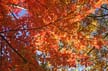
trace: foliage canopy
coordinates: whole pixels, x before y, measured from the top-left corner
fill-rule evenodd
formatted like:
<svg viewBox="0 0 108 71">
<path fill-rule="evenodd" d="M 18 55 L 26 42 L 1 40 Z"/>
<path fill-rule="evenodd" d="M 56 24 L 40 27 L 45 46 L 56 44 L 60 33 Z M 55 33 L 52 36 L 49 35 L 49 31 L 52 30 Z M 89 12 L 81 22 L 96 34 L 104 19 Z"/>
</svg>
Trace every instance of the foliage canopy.
<svg viewBox="0 0 108 71">
<path fill-rule="evenodd" d="M 1 62 L 0 71 L 44 71 L 49 69 L 49 67 L 53 66 L 53 71 L 55 70 L 56 71 L 58 67 L 67 66 L 71 67 L 75 67 L 79 64 L 86 67 L 91 67 L 91 70 L 96 70 L 103 71 L 103 69 L 107 69 L 108 63 L 108 36 L 108 31 L 107 26 L 108 28 L 108 22 L 107 18 L 108 14 L 108 4 L 107 6 L 108 1 L 106 0 L 31 0 L 33 1 L 27 0 L 0 0 L 0 64 Z"/>
</svg>

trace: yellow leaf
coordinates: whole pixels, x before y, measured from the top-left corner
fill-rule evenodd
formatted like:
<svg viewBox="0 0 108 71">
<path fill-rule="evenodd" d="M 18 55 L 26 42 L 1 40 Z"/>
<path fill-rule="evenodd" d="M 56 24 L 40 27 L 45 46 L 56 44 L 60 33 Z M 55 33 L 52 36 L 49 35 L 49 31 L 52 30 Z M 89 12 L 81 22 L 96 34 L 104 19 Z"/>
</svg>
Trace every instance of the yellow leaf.
<svg viewBox="0 0 108 71">
<path fill-rule="evenodd" d="M 95 19 L 93 22 L 92 20 L 92 25 L 97 26 L 97 21 Z"/>
</svg>

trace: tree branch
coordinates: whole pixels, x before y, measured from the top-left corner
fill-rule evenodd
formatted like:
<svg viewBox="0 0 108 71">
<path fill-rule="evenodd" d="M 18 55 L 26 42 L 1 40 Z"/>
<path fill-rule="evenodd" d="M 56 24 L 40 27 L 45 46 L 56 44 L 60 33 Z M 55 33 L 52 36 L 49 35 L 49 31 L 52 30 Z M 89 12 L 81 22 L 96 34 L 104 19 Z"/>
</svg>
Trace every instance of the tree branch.
<svg viewBox="0 0 108 71">
<path fill-rule="evenodd" d="M 106 8 L 102 6 L 100 7 L 106 10 L 108 10 L 108 8 Z"/>
<path fill-rule="evenodd" d="M 28 61 L 17 51 L 17 50 L 12 47 L 12 46 L 4 36 L 0 34 L 0 36 L 8 45 L 18 56 L 22 58 L 25 63 Z"/>
<path fill-rule="evenodd" d="M 0 46 L 0 67 L 2 64 L 2 39 L 0 42 L 1 43 Z"/>
<path fill-rule="evenodd" d="M 18 8 L 24 10 L 28 10 L 26 8 L 19 6 L 21 5 L 15 4 L 10 4 L 8 5 L 16 8 Z"/>
<path fill-rule="evenodd" d="M 108 66 L 107 64 L 105 67 L 105 70 Z"/>
<path fill-rule="evenodd" d="M 91 51 L 95 49 L 95 47 L 94 47 L 88 51 L 87 54 L 87 55 L 90 54 Z"/>
<path fill-rule="evenodd" d="M 87 16 L 90 17 L 95 17 L 93 18 L 98 17 L 103 17 L 108 16 L 108 14 L 103 14 L 105 15 L 95 16 L 96 15 L 92 16 Z"/>
<path fill-rule="evenodd" d="M 26 28 L 22 29 L 14 29 L 2 31 L 0 33 L 4 33 L 9 32 L 18 31 L 31 30 L 37 30 L 42 29 L 50 25 L 53 25 L 59 21 L 63 20 L 65 18 L 71 14 L 73 12 L 69 12 L 66 16 L 58 18 L 58 19 L 53 22 L 51 22 L 48 24 L 44 25 L 40 27 L 33 28 L 29 28 L 25 29 Z"/>
<path fill-rule="evenodd" d="M 58 28 L 61 32 L 65 32 L 69 34 L 74 34 L 71 32 L 67 32 L 69 31 L 65 30 L 58 26 L 54 24 L 54 26 Z"/>
<path fill-rule="evenodd" d="M 108 34 L 107 32 L 103 38 L 105 39 L 108 35 Z"/>
<path fill-rule="evenodd" d="M 15 19 L 16 20 L 18 20 L 14 13 L 10 10 L 9 10 L 12 15 Z"/>
<path fill-rule="evenodd" d="M 26 28 L 20 29 L 15 29 L 7 30 L 0 32 L 1 33 L 11 32 L 18 31 L 31 30 L 37 30 L 41 29 L 50 25 L 52 23 L 49 23 L 49 24 L 41 26 L 42 27 L 30 28 L 24 29 Z"/>
<path fill-rule="evenodd" d="M 48 24 L 44 25 L 40 27 L 33 28 L 29 28 L 25 29 L 26 28 L 20 29 L 14 29 L 2 31 L 0 33 L 4 33 L 9 32 L 19 31 L 30 30 L 37 30 L 42 29 L 52 24 L 54 24 L 59 21 L 68 16 L 64 16 L 66 17 L 59 18 L 53 22 L 51 22 Z M 69 12 L 69 14 L 70 14 L 70 13 Z"/>
</svg>

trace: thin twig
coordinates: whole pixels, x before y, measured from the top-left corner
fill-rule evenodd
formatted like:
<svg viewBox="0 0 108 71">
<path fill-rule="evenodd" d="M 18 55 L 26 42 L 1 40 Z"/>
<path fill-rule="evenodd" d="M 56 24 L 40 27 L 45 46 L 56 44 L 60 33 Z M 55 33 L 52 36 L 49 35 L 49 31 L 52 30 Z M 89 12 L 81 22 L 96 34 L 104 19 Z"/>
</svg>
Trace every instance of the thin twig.
<svg viewBox="0 0 108 71">
<path fill-rule="evenodd" d="M 44 25 L 40 27 L 30 28 L 24 29 L 26 28 L 22 29 L 14 29 L 2 31 L 0 33 L 4 33 L 9 32 L 19 31 L 30 30 L 37 30 L 42 29 L 50 25 L 54 24 L 59 21 L 63 19 L 69 15 L 69 14 L 73 13 L 71 12 L 66 16 L 59 18 L 53 22 L 51 22 L 48 24 Z"/>
<path fill-rule="evenodd" d="M 40 27 L 30 28 L 24 29 L 26 28 L 22 29 L 13 29 L 2 31 L 0 33 L 12 32 L 17 31 L 18 31 L 31 30 L 37 30 L 42 29 L 50 25 L 52 25 L 62 20 L 74 12 L 69 12 L 66 16 L 58 18 L 58 19 L 53 22 L 51 22 L 48 24 L 44 25 Z"/>
<path fill-rule="evenodd" d="M 91 51 L 95 49 L 95 47 L 94 47 L 88 51 L 87 54 L 87 55 L 90 54 Z"/>
<path fill-rule="evenodd" d="M 18 31 L 31 30 L 37 30 L 41 29 L 50 25 L 51 23 L 48 24 L 40 27 L 30 28 L 24 29 L 26 28 L 20 29 L 15 29 L 7 30 L 0 32 L 0 33 L 13 32 Z"/>
<path fill-rule="evenodd" d="M 0 68 L 2 64 L 2 39 L 0 42 L 1 43 L 0 46 Z"/>
<path fill-rule="evenodd" d="M 24 10 L 28 10 L 26 8 L 19 6 L 21 5 L 15 4 L 10 4 L 8 5 L 16 8 L 18 8 Z"/>
<path fill-rule="evenodd" d="M 54 24 L 54 26 L 58 28 L 60 31 L 65 32 L 69 34 L 74 34 L 72 32 L 68 32 L 68 31 L 63 29 L 60 27 Z"/>
<path fill-rule="evenodd" d="M 9 10 L 12 15 L 15 19 L 16 20 L 18 20 L 14 13 L 10 10 Z"/>
<path fill-rule="evenodd" d="M 105 70 L 108 66 L 107 64 L 105 67 Z"/>
<path fill-rule="evenodd" d="M 106 8 L 102 6 L 100 7 L 106 10 L 108 10 L 108 8 Z"/>
<path fill-rule="evenodd" d="M 108 34 L 107 32 L 103 38 L 106 38 L 108 35 Z"/>
<path fill-rule="evenodd" d="M 94 16 L 96 15 L 92 16 L 87 16 L 90 17 L 95 17 L 93 18 L 98 17 L 103 17 L 108 16 L 108 14 L 103 14 L 105 15 Z"/>
</svg>

